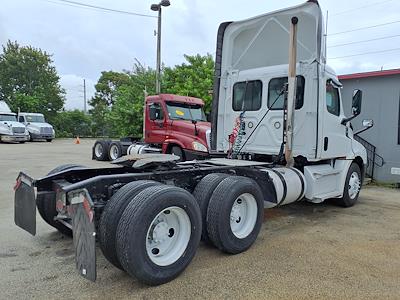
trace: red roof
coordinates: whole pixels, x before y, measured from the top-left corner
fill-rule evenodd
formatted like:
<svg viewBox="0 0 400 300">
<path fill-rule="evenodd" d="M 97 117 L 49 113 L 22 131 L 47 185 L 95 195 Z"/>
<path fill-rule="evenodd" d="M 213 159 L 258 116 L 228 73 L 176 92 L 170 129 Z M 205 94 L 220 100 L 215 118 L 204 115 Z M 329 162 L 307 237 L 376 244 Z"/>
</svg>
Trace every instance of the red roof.
<svg viewBox="0 0 400 300">
<path fill-rule="evenodd" d="M 370 72 L 358 73 L 351 74 L 341 75 L 338 76 L 339 80 L 356 79 L 360 78 L 377 77 L 383 76 L 396 75 L 400 74 L 400 69 L 392 69 L 390 70 L 374 71 Z"/>
<path fill-rule="evenodd" d="M 193 104 L 200 105 L 204 105 L 204 101 L 201 99 L 193 97 L 176 95 L 172 94 L 161 94 L 157 95 L 148 96 L 147 99 L 148 100 L 152 100 L 161 99 L 162 101 L 166 101 L 177 102 Z"/>
</svg>

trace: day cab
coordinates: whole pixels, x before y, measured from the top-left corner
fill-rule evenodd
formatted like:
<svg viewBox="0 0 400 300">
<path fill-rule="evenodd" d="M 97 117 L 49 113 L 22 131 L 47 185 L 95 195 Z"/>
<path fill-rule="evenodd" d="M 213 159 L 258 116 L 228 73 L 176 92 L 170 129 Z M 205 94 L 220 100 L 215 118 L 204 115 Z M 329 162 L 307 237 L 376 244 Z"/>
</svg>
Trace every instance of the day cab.
<svg viewBox="0 0 400 300">
<path fill-rule="evenodd" d="M 15 113 L 11 112 L 10 108 L 5 101 L 0 101 L 0 142 L 15 142 L 24 143 L 29 140 L 29 135 L 27 130 L 25 126 L 17 121 L 17 117 Z"/>
<path fill-rule="evenodd" d="M 25 124 L 26 127 L 29 133 L 30 139 L 31 141 L 36 140 L 45 140 L 50 143 L 55 137 L 55 132 L 52 125 L 46 122 L 44 115 L 40 113 L 19 113 L 18 118 L 19 122 Z"/>
<path fill-rule="evenodd" d="M 144 142 L 148 144 L 160 146 L 162 149 L 162 153 L 170 153 L 178 155 L 185 160 L 189 160 L 194 158 L 205 157 L 208 155 L 209 139 L 211 131 L 209 122 L 207 122 L 204 110 L 204 103 L 201 99 L 192 97 L 169 94 L 161 94 L 154 96 L 147 96 L 146 101 L 144 128 Z"/>
</svg>

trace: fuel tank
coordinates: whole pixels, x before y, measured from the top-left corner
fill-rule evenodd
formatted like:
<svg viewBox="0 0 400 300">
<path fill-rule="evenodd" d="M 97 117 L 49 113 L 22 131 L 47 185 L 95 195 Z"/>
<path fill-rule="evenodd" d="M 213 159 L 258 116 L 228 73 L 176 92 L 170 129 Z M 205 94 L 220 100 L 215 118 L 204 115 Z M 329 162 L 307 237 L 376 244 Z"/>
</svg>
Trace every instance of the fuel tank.
<svg viewBox="0 0 400 300">
<path fill-rule="evenodd" d="M 273 182 L 274 186 L 275 186 L 277 203 L 267 202 L 269 201 L 264 201 L 264 207 L 267 208 L 284 205 L 298 201 L 302 200 L 305 194 L 307 188 L 305 178 L 303 174 L 298 170 L 294 168 L 280 167 L 275 168 L 265 168 L 260 171 L 268 173 Z"/>
</svg>

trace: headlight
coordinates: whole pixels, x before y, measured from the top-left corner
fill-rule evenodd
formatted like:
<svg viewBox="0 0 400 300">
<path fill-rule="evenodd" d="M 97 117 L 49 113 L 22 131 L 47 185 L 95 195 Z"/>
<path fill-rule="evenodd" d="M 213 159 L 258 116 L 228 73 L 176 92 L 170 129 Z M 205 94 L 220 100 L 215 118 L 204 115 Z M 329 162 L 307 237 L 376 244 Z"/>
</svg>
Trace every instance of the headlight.
<svg viewBox="0 0 400 300">
<path fill-rule="evenodd" d="M 36 128 L 31 128 L 30 130 L 35 133 L 40 133 L 40 130 Z"/>
<path fill-rule="evenodd" d="M 208 150 L 206 146 L 199 142 L 196 141 L 192 142 L 192 144 L 193 150 L 203 152 L 208 152 Z"/>
<path fill-rule="evenodd" d="M 55 131 L 52 127 L 52 134 L 55 135 Z"/>
</svg>

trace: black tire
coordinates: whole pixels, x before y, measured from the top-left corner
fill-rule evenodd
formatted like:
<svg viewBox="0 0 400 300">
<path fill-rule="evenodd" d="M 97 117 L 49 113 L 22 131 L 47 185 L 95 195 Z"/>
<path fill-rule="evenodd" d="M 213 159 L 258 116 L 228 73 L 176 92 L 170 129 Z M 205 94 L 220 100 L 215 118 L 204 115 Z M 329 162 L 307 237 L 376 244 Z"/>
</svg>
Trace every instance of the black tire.
<svg viewBox="0 0 400 300">
<path fill-rule="evenodd" d="M 104 161 L 108 160 L 109 144 L 110 146 L 111 141 L 105 140 L 97 140 L 94 145 L 93 148 L 93 158 L 99 161 Z"/>
<path fill-rule="evenodd" d="M 232 254 L 240 253 L 246 250 L 253 244 L 257 237 L 261 227 L 263 218 L 263 196 L 260 188 L 256 182 L 250 178 L 238 176 L 229 176 L 218 185 L 211 197 L 208 208 L 207 215 L 207 231 L 210 239 L 217 248 L 224 252 Z M 257 210 L 254 215 L 255 221 L 254 227 L 248 227 L 252 231 L 242 238 L 237 237 L 233 232 L 230 225 L 231 211 L 233 206 L 236 202 L 240 203 L 244 202 L 238 197 L 244 194 L 251 194 L 256 202 Z M 237 223 L 241 222 L 240 216 Z"/>
<path fill-rule="evenodd" d="M 170 153 L 180 157 L 181 158 L 177 161 L 185 161 L 185 157 L 183 152 L 181 148 L 182 147 L 177 146 L 173 146 L 171 149 Z"/>
<path fill-rule="evenodd" d="M 177 277 L 188 265 L 194 256 L 199 244 L 201 236 L 201 213 L 195 198 L 187 191 L 178 187 L 162 185 L 150 187 L 142 191 L 129 203 L 121 217 L 117 231 L 117 254 L 122 266 L 130 275 L 135 277 L 140 281 L 149 285 L 159 285 L 170 281 Z M 184 212 L 190 221 L 190 236 L 182 254 L 169 264 L 167 263 L 163 265 L 155 263 L 148 254 L 146 248 L 148 230 L 157 216 L 161 213 L 169 214 L 171 211 L 165 209 L 172 207 L 178 209 Z M 177 232 L 181 233 L 185 231 L 180 229 Z M 179 234 L 175 237 L 179 238 Z"/>
<path fill-rule="evenodd" d="M 47 142 L 52 142 L 52 139 L 46 139 Z"/>
<path fill-rule="evenodd" d="M 210 199 L 215 189 L 225 178 L 229 176 L 228 174 L 220 173 L 213 173 L 207 175 L 203 178 L 201 180 L 197 185 L 193 193 L 193 195 L 197 201 L 199 205 L 202 217 L 202 235 L 201 237 L 202 241 L 208 244 L 212 244 L 207 232 L 207 221 L 206 223 L 207 216 L 207 212 Z"/>
<path fill-rule="evenodd" d="M 357 202 L 361 188 L 362 182 L 362 177 L 361 173 L 360 168 L 356 163 L 352 163 L 349 168 L 346 178 L 345 184 L 344 186 L 343 197 L 341 198 L 335 199 L 337 204 L 340 206 L 345 207 L 350 207 L 354 205 Z M 349 193 L 349 184 L 353 173 L 357 173 L 358 178 L 360 182 L 358 183 L 360 184 L 358 190 L 357 194 L 352 198 Z"/>
<path fill-rule="evenodd" d="M 119 158 L 123 156 L 123 148 L 120 142 L 116 141 L 118 142 L 111 142 L 109 146 L 108 153 L 108 157 L 110 161 L 112 161 Z M 115 151 L 115 153 L 112 152 Z"/>
<path fill-rule="evenodd" d="M 126 207 L 135 196 L 145 188 L 156 185 L 161 185 L 157 182 L 148 180 L 141 180 L 128 183 L 119 189 L 108 201 L 101 215 L 99 226 L 99 242 L 101 250 L 108 261 L 118 268 L 123 270 L 118 258 L 116 250 L 116 234 L 119 220 Z"/>
<path fill-rule="evenodd" d="M 21 141 L 18 143 L 23 144 L 27 141 Z"/>
<path fill-rule="evenodd" d="M 72 236 L 72 230 L 60 222 L 53 219 L 58 213 L 56 209 L 56 196 L 55 192 L 38 192 L 36 199 L 36 205 L 38 209 L 39 213 L 45 222 L 56 229 L 63 234 L 68 236 Z M 73 164 L 68 164 L 64 165 L 61 165 L 50 171 L 47 175 L 51 175 L 59 172 L 76 168 L 84 168 L 84 166 Z"/>
</svg>

